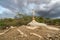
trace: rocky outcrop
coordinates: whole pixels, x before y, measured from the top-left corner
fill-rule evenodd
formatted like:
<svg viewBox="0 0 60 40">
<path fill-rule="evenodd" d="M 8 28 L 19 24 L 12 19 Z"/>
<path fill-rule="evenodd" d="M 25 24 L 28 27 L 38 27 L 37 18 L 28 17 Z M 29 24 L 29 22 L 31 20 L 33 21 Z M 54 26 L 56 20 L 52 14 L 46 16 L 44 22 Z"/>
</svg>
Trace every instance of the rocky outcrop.
<svg viewBox="0 0 60 40">
<path fill-rule="evenodd" d="M 43 27 L 38 26 L 40 27 L 35 26 L 37 27 L 35 28 L 32 26 L 31 25 L 32 29 L 27 27 L 31 27 L 29 26 L 23 25 L 25 26 L 21 26 L 17 28 L 16 27 L 14 28 L 10 28 L 10 30 L 2 35 L 0 35 L 0 40 L 60 40 L 60 30 L 54 30 L 48 29 L 42 26 Z"/>
</svg>

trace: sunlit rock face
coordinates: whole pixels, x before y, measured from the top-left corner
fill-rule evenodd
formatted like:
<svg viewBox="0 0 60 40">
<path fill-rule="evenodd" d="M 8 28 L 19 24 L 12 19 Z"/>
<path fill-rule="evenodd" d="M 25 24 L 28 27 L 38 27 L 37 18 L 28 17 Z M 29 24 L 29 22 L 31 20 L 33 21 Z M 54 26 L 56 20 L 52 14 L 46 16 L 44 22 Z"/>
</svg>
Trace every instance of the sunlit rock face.
<svg viewBox="0 0 60 40">
<path fill-rule="evenodd" d="M 36 22 L 38 21 L 32 20 L 31 22 L 27 24 L 29 29 L 32 29 L 30 28 L 35 29 L 40 27 L 52 30 L 60 30 L 59 28 L 52 27 L 47 25 L 47 24 Z"/>
<path fill-rule="evenodd" d="M 28 24 L 28 25 L 33 26 L 48 26 L 46 24 L 37 22 L 38 21 L 33 20 L 29 23 Z"/>
<path fill-rule="evenodd" d="M 42 27 L 36 28 L 39 26 L 36 27 L 24 25 L 24 26 L 17 27 L 13 28 L 11 25 L 11 29 L 10 27 L 7 31 L 5 29 L 5 32 L 2 32 L 3 34 L 0 33 L 0 40 L 60 40 L 60 31 L 52 30 L 47 29 L 44 27 L 40 28 Z M 32 28 L 29 28 L 30 27 Z"/>
</svg>

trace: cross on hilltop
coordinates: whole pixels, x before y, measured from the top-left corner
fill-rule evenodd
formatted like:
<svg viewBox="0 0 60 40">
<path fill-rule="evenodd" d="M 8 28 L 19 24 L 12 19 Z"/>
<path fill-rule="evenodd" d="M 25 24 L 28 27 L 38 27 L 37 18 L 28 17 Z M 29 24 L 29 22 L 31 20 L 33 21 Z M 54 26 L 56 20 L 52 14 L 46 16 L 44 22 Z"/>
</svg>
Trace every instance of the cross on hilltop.
<svg viewBox="0 0 60 40">
<path fill-rule="evenodd" d="M 35 17 L 35 11 L 36 10 L 32 9 L 32 20 L 36 20 L 35 19 L 34 15 Z"/>
</svg>

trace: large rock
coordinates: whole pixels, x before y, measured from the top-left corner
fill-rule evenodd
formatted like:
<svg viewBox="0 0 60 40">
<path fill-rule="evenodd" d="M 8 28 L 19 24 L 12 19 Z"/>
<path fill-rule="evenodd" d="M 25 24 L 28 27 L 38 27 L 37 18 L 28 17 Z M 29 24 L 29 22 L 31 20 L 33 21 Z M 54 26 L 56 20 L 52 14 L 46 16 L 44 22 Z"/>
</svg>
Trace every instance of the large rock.
<svg viewBox="0 0 60 40">
<path fill-rule="evenodd" d="M 29 23 L 27 24 L 30 26 L 48 26 L 46 24 L 37 22 L 34 20 L 33 20 Z"/>
</svg>

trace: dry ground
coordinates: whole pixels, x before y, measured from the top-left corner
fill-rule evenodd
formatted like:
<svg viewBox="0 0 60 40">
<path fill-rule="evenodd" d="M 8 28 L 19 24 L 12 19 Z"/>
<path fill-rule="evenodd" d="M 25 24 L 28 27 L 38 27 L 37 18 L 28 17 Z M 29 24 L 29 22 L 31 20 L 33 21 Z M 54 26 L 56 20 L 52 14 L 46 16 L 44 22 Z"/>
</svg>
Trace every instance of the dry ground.
<svg viewBox="0 0 60 40">
<path fill-rule="evenodd" d="M 49 29 L 43 26 L 38 26 L 34 27 L 28 26 L 19 26 L 21 27 L 16 28 L 18 27 L 12 28 L 10 28 L 2 32 L 0 32 L 0 40 L 60 40 L 60 30 L 55 30 Z M 2 33 L 4 34 L 1 34 Z"/>
</svg>

